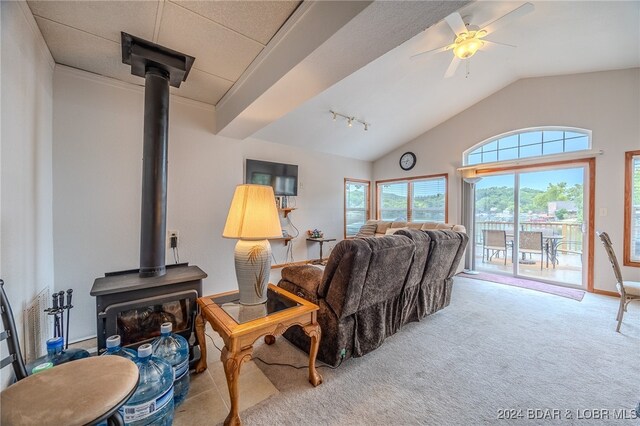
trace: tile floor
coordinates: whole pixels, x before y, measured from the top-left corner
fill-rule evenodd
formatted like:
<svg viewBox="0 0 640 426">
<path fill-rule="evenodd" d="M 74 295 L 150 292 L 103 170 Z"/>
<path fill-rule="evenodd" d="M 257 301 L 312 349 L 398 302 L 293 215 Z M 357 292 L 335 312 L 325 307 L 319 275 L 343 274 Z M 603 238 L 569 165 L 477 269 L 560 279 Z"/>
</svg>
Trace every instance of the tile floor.
<svg viewBox="0 0 640 426">
<path fill-rule="evenodd" d="M 223 422 L 229 411 L 230 402 L 226 379 L 220 357 L 220 353 L 212 343 L 211 339 L 207 338 L 207 355 L 208 369 L 200 374 L 191 374 L 191 380 L 190 391 L 184 403 L 176 409 L 174 420 L 174 426 L 191 425 L 217 424 Z M 278 391 L 252 360 L 242 365 L 239 384 L 240 406 L 241 412 L 278 393 Z M 207 334 L 212 337 L 219 348 L 223 346 L 222 339 L 207 325 Z"/>
<path fill-rule="evenodd" d="M 173 422 L 174 426 L 189 425 L 212 425 L 222 423 L 229 413 L 230 401 L 225 374 L 220 358 L 220 351 L 213 345 L 212 338 L 218 348 L 222 348 L 224 344 L 221 338 L 207 324 L 206 333 L 211 338 L 207 337 L 207 358 L 208 368 L 201 374 L 191 373 L 190 391 L 184 403 L 176 409 Z M 247 361 L 241 368 L 239 387 L 240 413 L 279 392 L 271 382 L 255 364 L 254 361 Z M 95 353 L 97 346 L 95 339 L 89 339 L 84 341 L 70 344 L 71 347 L 82 348 Z"/>
</svg>

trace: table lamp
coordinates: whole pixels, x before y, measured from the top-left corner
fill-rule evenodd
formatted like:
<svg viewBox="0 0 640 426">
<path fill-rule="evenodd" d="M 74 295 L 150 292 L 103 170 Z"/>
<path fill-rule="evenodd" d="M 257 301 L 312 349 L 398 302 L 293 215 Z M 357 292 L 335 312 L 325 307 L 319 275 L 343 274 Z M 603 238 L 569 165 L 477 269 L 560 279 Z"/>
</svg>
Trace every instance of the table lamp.
<svg viewBox="0 0 640 426">
<path fill-rule="evenodd" d="M 245 305 L 254 305 L 265 303 L 267 299 L 267 287 L 271 264 L 271 247 L 267 238 L 277 238 L 283 236 L 272 186 L 244 184 L 236 187 L 223 232 L 223 238 L 238 238 L 234 253 L 236 273 L 239 291 L 239 303 Z"/>
</svg>

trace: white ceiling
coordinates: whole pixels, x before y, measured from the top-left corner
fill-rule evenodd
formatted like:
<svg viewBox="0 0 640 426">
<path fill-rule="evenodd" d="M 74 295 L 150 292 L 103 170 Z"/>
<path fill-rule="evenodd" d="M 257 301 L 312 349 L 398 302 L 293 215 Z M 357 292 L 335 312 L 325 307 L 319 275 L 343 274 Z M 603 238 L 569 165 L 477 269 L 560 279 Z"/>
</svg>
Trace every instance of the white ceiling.
<svg viewBox="0 0 640 426">
<path fill-rule="evenodd" d="M 518 45 L 517 48 L 498 48 L 478 53 L 468 61 L 462 63 L 454 77 L 447 79 L 442 78 L 453 54 L 448 52 L 417 60 L 409 60 L 411 55 L 451 43 L 454 35 L 444 20 L 357 71 L 283 117 L 260 130 L 253 136 L 259 139 L 292 145 L 364 160 L 375 160 L 518 79 L 529 77 L 568 74 L 635 67 L 640 66 L 640 2 L 593 2 L 536 1 L 534 11 L 488 36 L 488 40 Z M 481 26 L 519 6 L 525 2 L 481 1 L 469 5 L 460 11 L 465 20 Z M 330 109 L 371 122 L 368 133 L 358 124 L 349 129 L 344 120 L 331 121 Z"/>
<path fill-rule="evenodd" d="M 140 85 L 144 85 L 144 79 L 130 75 L 130 66 L 122 64 L 120 37 L 121 30 L 196 57 L 195 62 L 187 80 L 179 89 L 171 88 L 174 94 L 215 105 L 242 74 L 298 6 L 301 1 L 199 1 L 149 0 L 145 1 L 27 1 L 55 61 L 61 64 Z"/>
</svg>

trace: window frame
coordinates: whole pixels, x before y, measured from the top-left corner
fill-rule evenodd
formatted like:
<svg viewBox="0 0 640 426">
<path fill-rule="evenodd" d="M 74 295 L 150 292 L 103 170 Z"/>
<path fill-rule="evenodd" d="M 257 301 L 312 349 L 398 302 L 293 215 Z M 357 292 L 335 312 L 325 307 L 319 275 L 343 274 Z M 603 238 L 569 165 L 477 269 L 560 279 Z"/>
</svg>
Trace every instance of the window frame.
<svg viewBox="0 0 640 426">
<path fill-rule="evenodd" d="M 445 182 L 444 189 L 445 187 L 445 212 L 444 223 L 448 223 L 449 201 L 449 182 L 448 173 L 440 173 L 442 174 L 423 175 L 419 176 L 399 178 L 379 180 L 375 181 L 376 207 L 376 219 L 380 220 L 380 184 L 397 183 L 407 183 L 407 222 L 412 222 L 412 186 L 409 182 L 420 180 L 427 180 L 444 178 Z"/>
<path fill-rule="evenodd" d="M 482 167 L 504 163 L 526 161 L 534 159 L 551 159 L 582 152 L 587 152 L 592 149 L 592 131 L 587 129 L 561 126 L 542 126 L 538 127 L 526 128 L 507 132 L 488 138 L 463 151 L 462 160 L 463 167 Z M 469 164 L 469 155 L 476 150 L 499 140 L 504 139 L 511 136 L 518 136 L 518 144 L 514 147 L 504 149 L 517 149 L 520 153 L 520 148 L 540 145 L 541 153 L 543 154 L 523 157 L 519 156 L 512 159 L 499 160 L 499 153 L 500 149 L 497 143 L 495 151 L 490 151 L 496 153 L 496 161 Z M 579 133 L 587 137 L 588 143 L 587 148 L 582 150 L 568 151 L 565 150 L 565 144 L 567 140 L 577 139 L 573 138 L 566 139 L 564 133 L 562 139 L 551 141 L 544 141 L 544 136 L 540 143 L 528 144 L 520 144 L 520 135 L 539 131 L 540 132 L 559 132 L 557 131 Z M 563 151 L 559 153 L 549 154 L 544 155 L 544 144 L 559 141 L 563 141 Z"/>
<path fill-rule="evenodd" d="M 351 236 L 347 236 L 347 210 L 355 210 L 359 211 L 362 209 L 347 209 L 347 183 L 364 184 L 367 186 L 365 203 L 365 222 L 371 219 L 371 181 L 364 179 L 346 178 L 345 176 L 343 186 L 343 214 L 344 212 L 343 221 L 343 235 L 344 239 L 351 239 L 355 237 L 355 235 Z"/>
<path fill-rule="evenodd" d="M 632 205 L 633 172 L 633 163 L 634 157 L 640 157 L 640 150 L 634 150 L 625 152 L 625 175 L 624 210 L 624 237 L 623 260 L 623 266 L 640 267 L 640 260 L 631 260 L 631 245 L 633 241 L 631 237 Z"/>
</svg>

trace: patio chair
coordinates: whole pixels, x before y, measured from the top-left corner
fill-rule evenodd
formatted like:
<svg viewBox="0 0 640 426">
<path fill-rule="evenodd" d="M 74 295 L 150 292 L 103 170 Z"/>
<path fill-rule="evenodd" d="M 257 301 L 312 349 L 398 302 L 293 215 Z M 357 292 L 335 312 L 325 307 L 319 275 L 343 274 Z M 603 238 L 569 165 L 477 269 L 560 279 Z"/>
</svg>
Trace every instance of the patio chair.
<svg viewBox="0 0 640 426">
<path fill-rule="evenodd" d="M 624 312 L 626 312 L 628 304 L 633 300 L 640 300 L 640 282 L 626 281 L 623 280 L 621 272 L 610 238 L 606 232 L 599 232 L 598 230 L 597 234 L 600 238 L 604 246 L 612 266 L 616 281 L 616 286 L 617 290 L 620 295 L 620 303 L 617 316 L 616 318 L 617 322 L 616 332 L 619 332 Z"/>
<path fill-rule="evenodd" d="M 540 269 L 543 269 L 544 252 L 543 241 L 543 233 L 539 231 L 519 231 L 519 246 L 518 250 L 520 253 L 539 254 L 540 256 Z"/>
<path fill-rule="evenodd" d="M 499 252 L 504 251 L 504 263 L 506 266 L 507 256 L 507 249 L 508 247 L 506 235 L 506 231 L 494 230 L 483 230 L 483 261 L 484 263 L 486 254 L 486 260 L 490 262 L 494 256 L 499 257 Z"/>
</svg>

